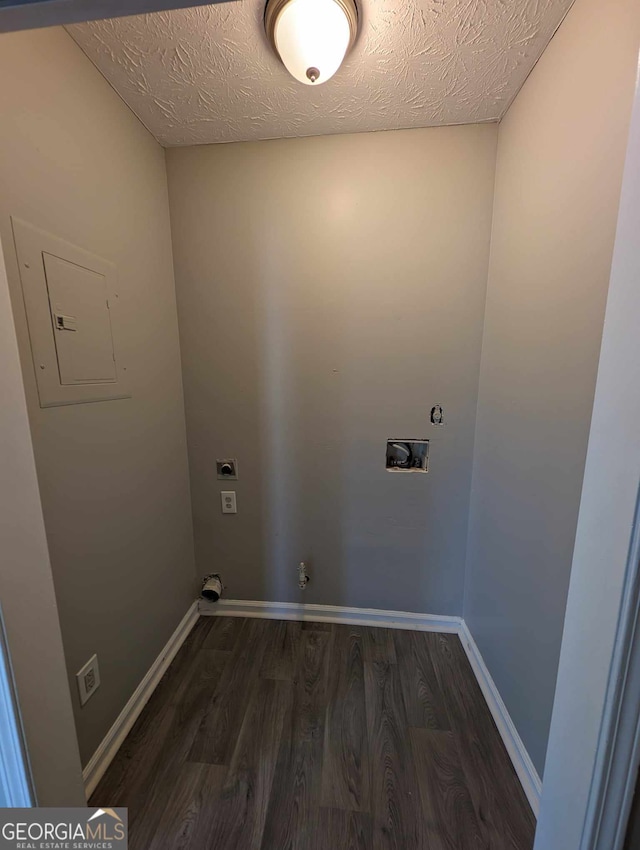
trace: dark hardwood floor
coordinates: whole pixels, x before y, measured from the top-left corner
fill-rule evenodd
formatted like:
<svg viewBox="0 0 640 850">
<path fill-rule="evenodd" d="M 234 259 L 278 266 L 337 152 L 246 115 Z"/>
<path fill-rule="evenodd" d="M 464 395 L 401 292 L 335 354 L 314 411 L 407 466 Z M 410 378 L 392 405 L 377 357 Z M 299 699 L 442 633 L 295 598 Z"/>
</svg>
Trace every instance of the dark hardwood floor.
<svg viewBox="0 0 640 850">
<path fill-rule="evenodd" d="M 535 821 L 457 636 L 453 635 L 359 627 L 253 619 L 203 617 L 195 626 L 92 796 L 91 805 L 129 807 L 130 850 L 531 850 Z"/>
</svg>

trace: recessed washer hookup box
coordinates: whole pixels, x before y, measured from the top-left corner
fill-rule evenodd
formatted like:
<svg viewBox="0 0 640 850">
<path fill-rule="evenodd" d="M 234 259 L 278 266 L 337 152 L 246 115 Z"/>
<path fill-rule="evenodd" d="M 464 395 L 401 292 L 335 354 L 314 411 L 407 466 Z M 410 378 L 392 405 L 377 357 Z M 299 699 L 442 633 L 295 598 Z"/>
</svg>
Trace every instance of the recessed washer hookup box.
<svg viewBox="0 0 640 850">
<path fill-rule="evenodd" d="M 394 472 L 419 472 L 424 473 L 428 472 L 429 444 L 429 439 L 388 439 L 386 449 L 386 470 Z"/>
</svg>

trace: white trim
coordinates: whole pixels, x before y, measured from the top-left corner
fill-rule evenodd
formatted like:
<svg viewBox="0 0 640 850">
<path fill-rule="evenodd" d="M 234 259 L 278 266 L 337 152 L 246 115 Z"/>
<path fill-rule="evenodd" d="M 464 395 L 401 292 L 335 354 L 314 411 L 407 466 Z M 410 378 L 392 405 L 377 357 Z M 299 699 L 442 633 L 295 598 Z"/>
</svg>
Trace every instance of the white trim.
<svg viewBox="0 0 640 850">
<path fill-rule="evenodd" d="M 199 611 L 204 616 L 231 616 L 350 624 L 459 634 L 462 622 L 460 617 L 423 614 L 418 613 L 312 604 L 234 600 L 222 599 L 214 603 L 203 600 L 199 601 Z"/>
<path fill-rule="evenodd" d="M 87 800 L 94 790 L 161 679 L 195 624 L 199 617 L 198 602 L 194 601 L 172 635 L 128 701 L 83 771 Z"/>
<path fill-rule="evenodd" d="M 587 805 L 587 820 L 580 847 L 591 850 L 620 850 L 624 844 L 638 779 L 638 769 L 640 760 L 640 507 L 639 495 L 622 596 L 621 607 L 611 666 L 612 671 L 604 705 L 603 719 L 598 744 L 594 777 Z"/>
<path fill-rule="evenodd" d="M 521 739 L 480 652 L 466 624 L 463 619 L 459 635 L 460 639 L 482 692 L 530 805 L 537 819 L 540 806 L 542 782 Z"/>
</svg>

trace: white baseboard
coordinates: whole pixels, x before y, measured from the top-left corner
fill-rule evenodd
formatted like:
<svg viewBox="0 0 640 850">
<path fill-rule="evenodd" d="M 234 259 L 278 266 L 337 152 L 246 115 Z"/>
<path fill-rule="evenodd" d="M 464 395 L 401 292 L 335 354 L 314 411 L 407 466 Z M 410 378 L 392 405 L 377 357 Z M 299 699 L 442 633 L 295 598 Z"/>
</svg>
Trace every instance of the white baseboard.
<svg viewBox="0 0 640 850">
<path fill-rule="evenodd" d="M 200 600 L 199 607 L 200 613 L 206 616 L 231 616 L 351 624 L 436 632 L 459 633 L 461 626 L 461 618 L 453 616 L 444 616 L 395 611 L 312 604 L 269 602 L 222 599 L 214 603 Z"/>
<path fill-rule="evenodd" d="M 191 606 L 136 689 L 83 771 L 86 795 L 88 800 L 129 732 L 183 643 L 199 618 L 197 599 Z"/>
<path fill-rule="evenodd" d="M 536 817 L 539 811 L 542 783 L 503 701 L 465 622 L 459 617 L 421 614 L 417 613 L 310 604 L 286 603 L 222 599 L 214 603 L 200 600 L 199 611 L 204 616 L 226 616 L 253 617 L 377 626 L 391 628 L 453 633 L 459 636 L 472 668 L 528 800 Z"/>
<path fill-rule="evenodd" d="M 537 819 L 540 806 L 542 782 L 521 739 L 477 646 L 465 622 L 462 621 L 459 636 L 472 668 L 525 793 Z"/>
</svg>

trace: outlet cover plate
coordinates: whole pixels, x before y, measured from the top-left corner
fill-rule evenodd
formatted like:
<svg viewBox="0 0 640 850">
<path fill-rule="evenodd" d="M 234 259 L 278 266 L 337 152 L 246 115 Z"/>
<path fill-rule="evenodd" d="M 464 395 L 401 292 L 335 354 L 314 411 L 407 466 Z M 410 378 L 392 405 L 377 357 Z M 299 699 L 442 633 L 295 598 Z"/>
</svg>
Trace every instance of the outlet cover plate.
<svg viewBox="0 0 640 850">
<path fill-rule="evenodd" d="M 97 655 L 95 653 L 76 674 L 77 681 L 80 700 L 81 705 L 84 706 L 100 685 L 100 679 Z"/>
<path fill-rule="evenodd" d="M 237 510 L 236 491 L 221 491 L 221 505 L 223 514 L 236 514 Z"/>
</svg>

